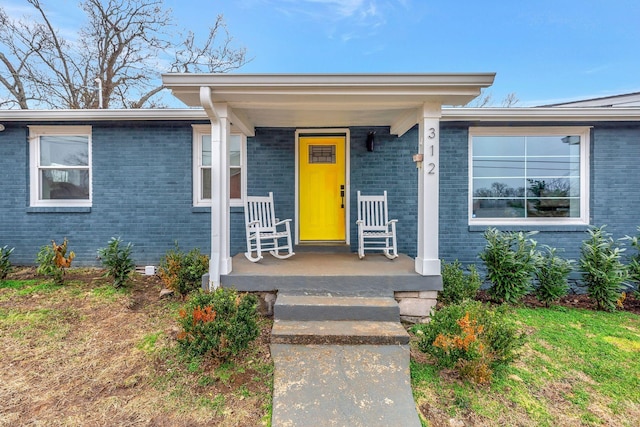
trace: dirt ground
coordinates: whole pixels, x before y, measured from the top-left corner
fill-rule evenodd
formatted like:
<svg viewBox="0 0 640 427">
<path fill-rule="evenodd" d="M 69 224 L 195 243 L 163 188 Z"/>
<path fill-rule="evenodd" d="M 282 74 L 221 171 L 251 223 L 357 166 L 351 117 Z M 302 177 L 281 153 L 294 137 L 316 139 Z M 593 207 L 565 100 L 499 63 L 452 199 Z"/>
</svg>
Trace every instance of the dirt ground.
<svg viewBox="0 0 640 427">
<path fill-rule="evenodd" d="M 257 426 L 265 424 L 271 403 L 272 366 L 268 346 L 270 320 L 261 320 L 262 333 L 245 357 L 223 367 L 209 360 L 197 365 L 180 360 L 175 350 L 175 337 L 179 329 L 175 319 L 180 300 L 159 298 L 162 283 L 157 276 L 135 275 L 127 292 L 115 292 L 97 269 L 71 269 L 61 287 L 30 291 L 0 286 L 0 418 L 0 426 L 111 426 Z M 33 268 L 17 268 L 7 279 L 28 280 L 37 277 Z"/>
</svg>

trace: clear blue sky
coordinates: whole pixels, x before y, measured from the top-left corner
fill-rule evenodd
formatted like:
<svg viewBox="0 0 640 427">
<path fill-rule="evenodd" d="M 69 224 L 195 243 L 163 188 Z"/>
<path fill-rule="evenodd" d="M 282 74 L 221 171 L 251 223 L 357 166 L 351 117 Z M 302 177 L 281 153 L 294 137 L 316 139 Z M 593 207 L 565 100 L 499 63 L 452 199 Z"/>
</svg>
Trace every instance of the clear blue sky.
<svg viewBox="0 0 640 427">
<path fill-rule="evenodd" d="M 237 46 L 244 46 L 253 60 L 239 71 L 248 73 L 413 72 L 497 72 L 495 83 L 490 90 L 497 105 L 509 92 L 515 92 L 523 106 L 640 91 L 640 0 L 356 0 L 164 0 L 172 9 L 179 25 L 204 35 L 217 14 L 223 14 Z M 77 0 L 41 0 L 49 9 L 61 12 L 61 19 L 69 19 Z M 18 0 L 4 0 L 5 6 L 25 4 Z"/>
</svg>

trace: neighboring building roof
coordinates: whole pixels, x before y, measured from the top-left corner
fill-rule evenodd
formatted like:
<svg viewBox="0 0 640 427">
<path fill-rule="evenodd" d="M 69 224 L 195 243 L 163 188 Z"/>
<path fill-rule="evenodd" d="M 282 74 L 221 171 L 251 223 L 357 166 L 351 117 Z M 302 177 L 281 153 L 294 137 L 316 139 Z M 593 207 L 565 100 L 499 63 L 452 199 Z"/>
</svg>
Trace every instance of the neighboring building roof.
<svg viewBox="0 0 640 427">
<path fill-rule="evenodd" d="M 617 95 L 602 97 L 580 100 L 568 102 L 545 105 L 540 107 L 613 107 L 617 108 L 634 107 L 640 107 L 640 92 L 635 92 L 633 93 L 621 94 Z"/>
</svg>

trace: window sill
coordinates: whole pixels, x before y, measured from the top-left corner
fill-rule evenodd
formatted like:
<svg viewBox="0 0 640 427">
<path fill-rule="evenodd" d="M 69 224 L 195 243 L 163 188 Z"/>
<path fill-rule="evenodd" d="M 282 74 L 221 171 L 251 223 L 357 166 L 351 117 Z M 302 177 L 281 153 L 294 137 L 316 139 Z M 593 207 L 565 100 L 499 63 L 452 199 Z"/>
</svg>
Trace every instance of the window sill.
<svg viewBox="0 0 640 427">
<path fill-rule="evenodd" d="M 502 231 L 520 231 L 559 232 L 584 232 L 589 229 L 589 225 L 581 224 L 568 224 L 564 225 L 558 224 L 554 225 L 534 224 L 517 225 L 501 224 L 503 225 L 495 224 L 490 225 L 469 225 L 469 232 L 484 232 L 487 228 L 492 227 L 497 228 Z"/>
<path fill-rule="evenodd" d="M 91 213 L 91 206 L 60 207 L 48 206 L 43 206 L 41 207 L 27 207 L 26 210 L 27 213 Z"/>
</svg>

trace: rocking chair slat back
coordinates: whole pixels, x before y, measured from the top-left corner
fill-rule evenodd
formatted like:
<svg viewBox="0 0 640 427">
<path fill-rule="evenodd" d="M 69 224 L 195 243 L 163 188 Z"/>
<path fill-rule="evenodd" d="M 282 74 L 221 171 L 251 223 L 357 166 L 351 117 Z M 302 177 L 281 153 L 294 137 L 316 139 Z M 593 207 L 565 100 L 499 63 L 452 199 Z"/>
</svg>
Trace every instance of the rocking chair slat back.
<svg viewBox="0 0 640 427">
<path fill-rule="evenodd" d="M 275 222 L 275 218 L 274 207 L 272 197 L 272 192 L 269 197 L 258 197 L 254 196 L 247 200 L 247 209 L 245 209 L 245 215 L 247 223 L 254 227 L 257 225 L 264 231 L 273 229 Z"/>
<path fill-rule="evenodd" d="M 364 196 L 358 190 L 357 194 L 358 204 L 358 252 L 361 259 L 365 257 L 365 251 L 370 250 L 378 250 L 383 252 L 390 259 L 397 258 L 396 225 L 397 220 L 388 220 L 387 193 L 385 190 L 382 195 Z"/>
<path fill-rule="evenodd" d="M 381 229 L 386 229 L 388 219 L 388 215 L 386 197 L 386 190 L 383 196 L 363 196 L 359 194 L 358 197 L 359 203 L 358 220 L 362 220 L 364 228 L 368 230 Z"/>
<path fill-rule="evenodd" d="M 292 244 L 290 228 L 290 219 L 280 221 L 276 218 L 273 197 L 273 193 L 270 191 L 268 196 L 245 196 L 245 213 L 246 229 L 247 251 L 245 255 L 251 262 L 257 262 L 263 258 L 262 252 L 267 251 L 276 258 L 285 259 L 294 255 Z M 256 252 L 255 257 L 252 252 Z"/>
</svg>

